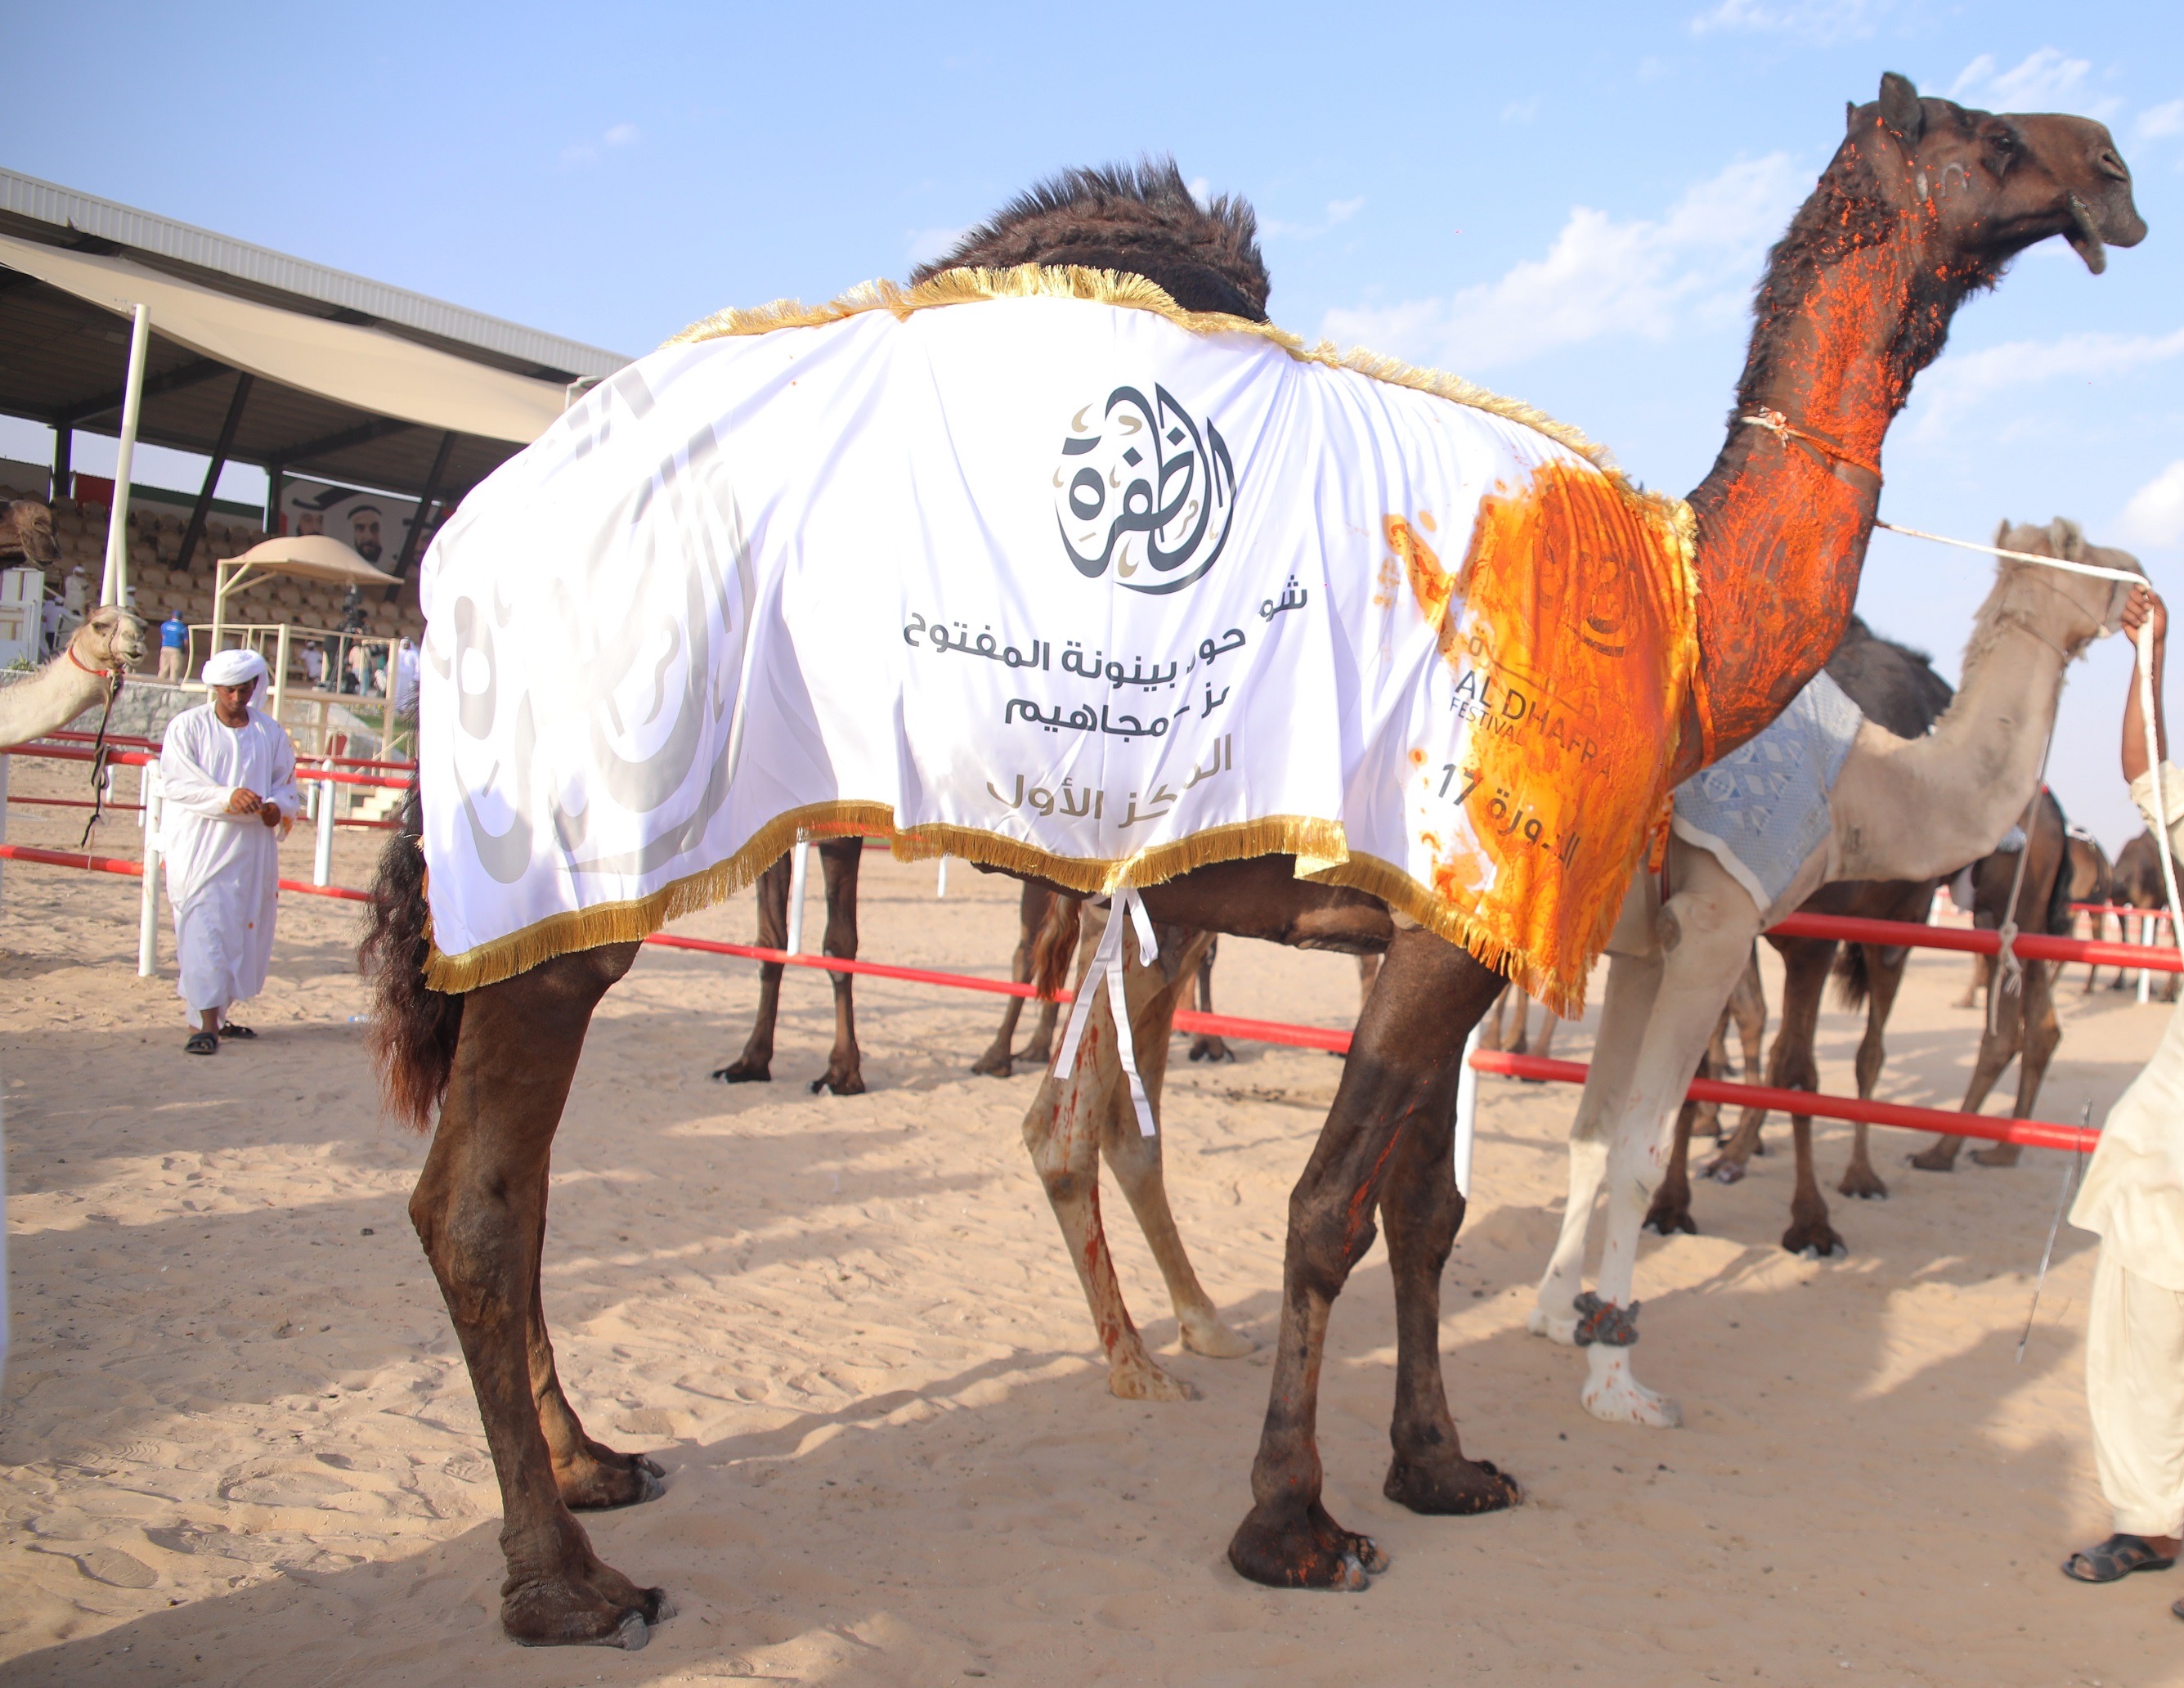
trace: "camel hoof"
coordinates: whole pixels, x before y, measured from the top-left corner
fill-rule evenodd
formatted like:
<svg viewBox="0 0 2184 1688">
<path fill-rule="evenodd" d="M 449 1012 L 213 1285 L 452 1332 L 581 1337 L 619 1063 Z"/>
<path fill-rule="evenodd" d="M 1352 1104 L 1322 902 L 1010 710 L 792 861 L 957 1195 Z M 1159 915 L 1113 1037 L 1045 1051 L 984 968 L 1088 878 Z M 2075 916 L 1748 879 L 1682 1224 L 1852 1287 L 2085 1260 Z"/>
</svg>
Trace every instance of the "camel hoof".
<svg viewBox="0 0 2184 1688">
<path fill-rule="evenodd" d="M 1839 1192 L 1845 1196 L 1854 1199 L 1871 1201 L 1888 1199 L 1890 1192 L 1886 1184 L 1876 1177 L 1856 1181 L 1847 1176 L 1838 1186 Z"/>
<path fill-rule="evenodd" d="M 730 1065 L 713 1071 L 710 1075 L 714 1080 L 731 1084 L 771 1082 L 770 1062 L 754 1062 L 740 1060 Z"/>
<path fill-rule="evenodd" d="M 562 1502 L 573 1511 L 616 1509 L 649 1502 L 665 1494 L 664 1468 L 646 1455 L 627 1456 L 624 1464 L 610 1462 L 626 1457 L 600 1448 L 606 1459 L 593 1458 L 581 1474 L 556 1473 Z"/>
<path fill-rule="evenodd" d="M 1732 1185 L 1741 1181 L 1746 1175 L 1746 1169 L 1743 1164 L 1732 1160 L 1717 1159 L 1706 1167 L 1703 1175 L 1715 1182 L 1726 1185 Z"/>
<path fill-rule="evenodd" d="M 973 1064 L 969 1070 L 975 1076 L 985 1076 L 1005 1079 L 1012 1077 L 1014 1062 L 1009 1054 L 994 1055 L 990 1053 Z"/>
<path fill-rule="evenodd" d="M 1688 1207 L 1665 1206 L 1657 1204 L 1647 1214 L 1641 1228 L 1665 1239 L 1679 1233 L 1692 1235 L 1700 1234 Z"/>
<path fill-rule="evenodd" d="M 1522 1503 L 1524 1496 L 1521 1485 L 1487 1461 L 1473 1462 L 1457 1454 L 1430 1462 L 1410 1460 L 1399 1453 L 1393 1457 L 1384 1485 L 1384 1496 L 1413 1512 L 1429 1515 L 1469 1516 L 1502 1511 Z"/>
<path fill-rule="evenodd" d="M 1625 1374 L 1581 1392 L 1581 1405 L 1591 1416 L 1605 1422 L 1658 1429 L 1679 1429 L 1684 1421 L 1679 1402 L 1643 1385 Z"/>
<path fill-rule="evenodd" d="M 1389 1568 L 1390 1558 L 1370 1538 L 1342 1529 L 1315 1500 L 1304 1507 L 1301 1517 L 1291 1508 L 1284 1518 L 1256 1504 L 1232 1538 L 1228 1554 L 1233 1568 L 1245 1579 L 1270 1587 L 1325 1589 L 1359 1593 L 1369 1585 L 1369 1577 Z"/>
<path fill-rule="evenodd" d="M 651 1628 L 673 1616 L 676 1609 L 663 1588 L 638 1590 L 610 1568 L 593 1563 L 600 1579 L 621 1585 L 613 1594 L 560 1576 L 526 1584 L 504 1593 L 501 1615 L 504 1630 L 519 1646 L 599 1646 L 638 1651 L 649 1643 Z"/>
<path fill-rule="evenodd" d="M 1953 1156 L 1935 1155 L 1931 1150 L 1907 1156 L 1905 1164 L 1918 1170 L 1945 1173 L 1953 1171 Z"/>
<path fill-rule="evenodd" d="M 1783 1238 L 1781 1245 L 1785 1250 L 1808 1260 L 1841 1260 L 1848 1257 L 1847 1245 L 1830 1228 L 1825 1228 L 1817 1234 L 1809 1233 L 1794 1226 Z"/>
<path fill-rule="evenodd" d="M 1111 1362 L 1108 1384 L 1111 1393 L 1119 1399 L 1165 1402 L 1190 1402 L 1201 1399 L 1201 1393 L 1194 1384 L 1168 1373 L 1147 1359 L 1136 1362 Z"/>
<path fill-rule="evenodd" d="M 810 1094 L 816 1095 L 824 1092 L 838 1096 L 846 1096 L 865 1094 L 866 1087 L 859 1070 L 853 1070 L 839 1075 L 831 1069 L 808 1086 Z"/>
<path fill-rule="evenodd" d="M 1186 1350 L 1201 1356 L 1217 1359 L 1234 1359 L 1256 1352 L 1260 1345 L 1256 1340 L 1230 1329 L 1213 1314 L 1199 1314 L 1179 1320 L 1181 1340 Z"/>
<path fill-rule="evenodd" d="M 1193 1038 L 1188 1051 L 1188 1059 L 1193 1062 L 1203 1061 L 1212 1063 L 1236 1061 L 1234 1054 L 1222 1039 L 1212 1035 L 1201 1034 Z"/>
<path fill-rule="evenodd" d="M 1564 1313 L 1552 1312 L 1543 1301 L 1535 1304 L 1528 1317 L 1527 1327 L 1530 1334 L 1545 1338 L 1561 1345 L 1574 1345 L 1574 1335 L 1577 1322 L 1574 1312 Z"/>
<path fill-rule="evenodd" d="M 1973 1151 L 1970 1158 L 1981 1167 L 1995 1169 L 2008 1169 L 2019 1165 L 2021 1152 L 2018 1145 L 1997 1144 L 1987 1148 Z"/>
</svg>

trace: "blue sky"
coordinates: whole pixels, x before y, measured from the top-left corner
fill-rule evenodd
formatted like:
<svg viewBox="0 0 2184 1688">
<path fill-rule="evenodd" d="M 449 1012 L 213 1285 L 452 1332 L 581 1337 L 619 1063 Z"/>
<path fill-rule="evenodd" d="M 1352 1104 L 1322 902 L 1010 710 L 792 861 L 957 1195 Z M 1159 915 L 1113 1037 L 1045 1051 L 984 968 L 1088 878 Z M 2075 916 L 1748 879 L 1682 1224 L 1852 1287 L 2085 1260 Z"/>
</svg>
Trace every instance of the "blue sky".
<svg viewBox="0 0 2184 1688">
<path fill-rule="evenodd" d="M 75 69 L 14 78 L 0 127 L 15 169 L 632 354 L 720 305 L 829 295 L 871 276 L 899 275 L 1034 179 L 1065 165 L 1173 151 L 1189 175 L 1256 204 L 1283 325 L 1451 368 L 1581 426 L 1651 486 L 1687 491 L 1718 450 L 1760 260 L 1838 140 L 1845 99 L 1871 99 L 1882 70 L 1989 109 L 2076 111 L 2107 120 L 2133 169 L 2150 238 L 2094 279 L 2059 242 L 2029 253 L 1994 295 L 1971 304 L 1888 443 L 1886 516 L 1984 540 L 1999 520 L 2071 515 L 2097 540 L 2135 549 L 2167 590 L 2184 582 L 2184 6 L 2147 1 L 2097 8 L 1852 0 L 1691 0 L 1686 4 L 1072 8 L 885 7 L 146 8 L 81 3 L 15 17 L 17 64 Z M 1878 630 L 1929 649 L 1950 676 L 1987 575 L 1980 560 L 1878 535 L 1859 603 Z M 2072 673 L 2050 776 L 2065 806 L 2114 846 L 2138 828 L 2114 769 L 2126 652 L 2111 643 Z M 35 455 L 39 432 L 0 423 L 0 452 Z M 151 476 L 181 480 L 188 465 L 159 454 Z"/>
</svg>

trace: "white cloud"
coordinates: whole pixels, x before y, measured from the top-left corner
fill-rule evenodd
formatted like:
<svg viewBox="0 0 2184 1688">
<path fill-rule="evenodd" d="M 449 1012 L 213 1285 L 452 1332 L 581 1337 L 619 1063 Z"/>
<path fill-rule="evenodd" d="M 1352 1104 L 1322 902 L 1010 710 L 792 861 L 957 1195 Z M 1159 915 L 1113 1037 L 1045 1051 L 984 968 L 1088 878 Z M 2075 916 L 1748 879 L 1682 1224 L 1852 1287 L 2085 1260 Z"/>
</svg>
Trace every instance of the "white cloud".
<svg viewBox="0 0 2184 1688">
<path fill-rule="evenodd" d="M 1500 114 L 1502 121 L 1529 123 L 1536 119 L 1539 105 L 1539 99 L 1535 96 L 1518 101 L 1509 102 L 1502 107 Z"/>
<path fill-rule="evenodd" d="M 969 231 L 969 226 L 909 231 L 906 251 L 908 260 L 913 266 L 935 262 L 950 252 Z"/>
<path fill-rule="evenodd" d="M 2184 98 L 2179 98 L 2150 109 L 2141 114 L 2134 125 L 2134 137 L 2141 141 L 2149 141 L 2184 134 Z"/>
<path fill-rule="evenodd" d="M 560 161 L 565 169 L 596 164 L 600 161 L 603 148 L 618 148 L 634 145 L 641 140 L 640 131 L 633 122 L 624 121 L 610 126 L 595 139 L 570 144 L 560 148 Z"/>
<path fill-rule="evenodd" d="M 1785 35 L 1823 45 L 1872 35 L 1877 17 L 1888 8 L 1885 0 L 1719 0 L 1719 3 L 1689 20 L 1690 31 L 1696 36 L 1719 31 Z"/>
<path fill-rule="evenodd" d="M 2112 97 L 2094 97 L 2085 86 L 2092 65 L 2087 59 L 2069 58 L 2054 47 L 2043 46 L 2007 70 L 1999 70 L 1993 54 L 1980 53 L 1968 64 L 1948 89 L 1947 97 L 1987 109 L 2003 111 L 2069 111 L 2106 120 L 2120 109 L 2120 102 Z"/>
<path fill-rule="evenodd" d="M 2164 548 L 2184 545 L 2184 458 L 2171 463 L 2136 493 L 2128 502 L 2118 525 L 2118 537 L 2127 543 Z"/>
<path fill-rule="evenodd" d="M 1913 437 L 1937 441 L 2008 391 L 2064 379 L 2086 382 L 2138 372 L 2149 365 L 2184 355 L 2184 327 L 2163 336 L 2082 332 L 2049 341 L 2016 341 L 1964 354 L 1947 354 L 1919 377 L 1915 402 L 1920 406 Z"/>
<path fill-rule="evenodd" d="M 1307 240 L 1319 238 L 1352 218 L 1366 202 L 1362 197 L 1328 202 L 1322 221 L 1307 224 L 1289 222 L 1276 219 L 1267 219 L 1259 225 L 1261 233 L 1268 238 Z"/>
<path fill-rule="evenodd" d="M 1559 348 L 1611 337 L 1666 338 L 1686 322 L 1741 311 L 1761 257 L 1806 191 L 1809 177 L 1785 153 L 1732 164 L 1689 191 L 1660 219 L 1619 220 L 1600 210 L 1575 206 L 1545 257 L 1518 263 L 1499 278 L 1441 298 L 1409 301 L 1386 307 L 1329 309 L 1322 321 L 1323 335 L 1465 372 L 1513 365 Z"/>
</svg>

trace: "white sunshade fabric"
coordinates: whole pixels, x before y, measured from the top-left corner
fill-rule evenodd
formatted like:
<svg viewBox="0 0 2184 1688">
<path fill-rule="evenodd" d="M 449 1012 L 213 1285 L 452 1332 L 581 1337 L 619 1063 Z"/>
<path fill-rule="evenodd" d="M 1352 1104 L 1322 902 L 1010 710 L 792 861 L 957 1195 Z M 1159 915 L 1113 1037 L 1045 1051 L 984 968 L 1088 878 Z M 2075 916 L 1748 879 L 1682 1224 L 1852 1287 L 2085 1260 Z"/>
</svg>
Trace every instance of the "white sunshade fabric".
<svg viewBox="0 0 2184 1688">
<path fill-rule="evenodd" d="M 125 316 L 139 303 L 147 306 L 153 331 L 241 370 L 380 415 L 494 440 L 526 445 L 563 413 L 564 387 L 498 370 L 371 328 L 332 321 L 204 288 L 118 258 L 87 254 L 0 235 L 0 263 Z"/>
<path fill-rule="evenodd" d="M 394 585 L 399 577 L 379 570 L 344 543 L 325 535 L 305 535 L 270 538 L 232 559 L 225 565 L 235 571 L 230 590 L 246 575 L 280 575 L 344 583 Z"/>
</svg>

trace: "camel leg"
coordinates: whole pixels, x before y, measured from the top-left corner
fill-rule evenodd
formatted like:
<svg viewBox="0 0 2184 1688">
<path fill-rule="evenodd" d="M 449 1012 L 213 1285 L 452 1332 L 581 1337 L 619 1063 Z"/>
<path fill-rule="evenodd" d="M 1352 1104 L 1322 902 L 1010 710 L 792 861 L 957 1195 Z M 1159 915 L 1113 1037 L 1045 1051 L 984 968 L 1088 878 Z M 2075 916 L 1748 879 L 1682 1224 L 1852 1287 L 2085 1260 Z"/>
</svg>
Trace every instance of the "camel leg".
<svg viewBox="0 0 2184 1688">
<path fill-rule="evenodd" d="M 1557 1242 L 1538 1290 L 1527 1325 L 1532 1333 L 1566 1345 L 1573 1340 L 1577 1319 L 1572 1303 L 1583 1287 L 1585 1245 L 1598 1192 L 1607 1167 L 1610 1144 L 1632 1082 L 1663 973 L 1660 957 L 1611 955 L 1600 1031 L 1571 1129 L 1569 1142 L 1569 1189 Z"/>
<path fill-rule="evenodd" d="M 1748 1084 L 1759 1073 L 1767 1011 L 1755 945 L 1747 955 L 1746 967 L 1730 998 L 1729 1011 L 1737 1024 L 1742 1056 L 1740 1078 Z"/>
<path fill-rule="evenodd" d="M 736 1061 L 710 1073 L 714 1079 L 727 1083 L 768 1082 L 784 965 L 777 962 L 761 962 L 760 1005 L 744 1050 Z M 786 853 L 761 874 L 756 886 L 758 919 L 755 944 L 762 949 L 785 950 L 787 940 L 787 911 L 792 877 L 792 862 Z"/>
<path fill-rule="evenodd" d="M 1117 1108 L 1129 1118 L 1128 1130 L 1138 1131 L 1121 1067 L 1110 1007 L 1104 1001 L 1094 1006 L 1069 1074 L 1047 1073 L 1023 1121 L 1023 1137 L 1078 1275 L 1107 1362 L 1109 1390 L 1119 1398 L 1176 1401 L 1198 1399 L 1197 1389 L 1158 1366 L 1146 1350 L 1120 1290 L 1100 1214 L 1098 1173 L 1101 1141 Z M 1142 1075 L 1152 1044 L 1136 1039 L 1156 1033 L 1162 1051 L 1157 1070 L 1164 1074 L 1166 1039 L 1176 994 L 1167 992 L 1164 1013 L 1155 1002 L 1161 969 L 1142 967 L 1136 959 L 1134 934 L 1124 935 L 1126 1006 L 1155 1009 L 1144 1021 L 1133 1011 L 1131 1024 Z M 1098 986 L 1088 975 L 1108 912 L 1088 905 L 1084 911 L 1076 987 L 1079 994 Z M 1157 1112 L 1157 1091 L 1148 1085 L 1148 1095 Z"/>
<path fill-rule="evenodd" d="M 1558 1016 L 1543 1004 L 1541 1007 L 1541 1027 L 1538 1043 L 1534 1053 L 1541 1059 L 1551 1058 L 1552 1043 L 1561 1021 Z"/>
<path fill-rule="evenodd" d="M 1045 886 L 1027 881 L 1022 886 L 1020 904 L 1020 938 L 1011 961 L 1011 979 L 1021 985 L 1030 981 L 1034 940 L 1053 894 Z M 970 1068 L 974 1074 L 1006 1078 L 1012 1075 L 1014 1062 L 1011 1046 L 1025 999 L 1013 996 L 1006 1000 L 1003 1020 L 990 1046 Z"/>
<path fill-rule="evenodd" d="M 1687 1117 L 1679 1121 L 1679 1134 L 1686 1140 L 1694 1136 L 1707 1136 L 1719 1142 L 1721 1137 L 1719 1102 L 1685 1102 L 1684 1110 Z M 1699 1070 L 1702 1075 L 1716 1079 L 1726 1077 L 1730 1070 L 1727 1036 L 1731 1011 L 1725 1007 L 1704 1052 Z"/>
<path fill-rule="evenodd" d="M 1256 1351 L 1259 1344 L 1227 1327 L 1197 1279 L 1173 1218 L 1165 1191 L 1162 1148 L 1165 1132 L 1149 1136 L 1141 1132 L 1124 1083 L 1111 1088 L 1101 1143 L 1105 1161 L 1125 1195 L 1166 1283 L 1185 1348 L 1206 1357 L 1233 1358 Z M 1133 1035 L 1142 1079 L 1157 1117 L 1174 1006 L 1190 984 L 1190 972 L 1202 963 L 1199 951 L 1212 950 L 1212 934 L 1165 926 L 1157 929 L 1162 941 L 1162 969 L 1166 970 L 1173 950 L 1174 979 L 1133 1005 Z"/>
<path fill-rule="evenodd" d="M 2030 961 L 2024 965 L 2023 1043 L 2020 1056 L 2020 1081 L 2013 1118 L 2031 1118 L 2047 1069 L 2060 1036 L 2053 997 L 2053 983 L 2056 968 L 2047 961 Z M 2021 1157 L 2021 1145 L 1994 1143 L 1973 1152 L 1971 1158 L 1981 1166 L 1994 1168 L 2014 1167 Z"/>
<path fill-rule="evenodd" d="M 1959 1111 L 1977 1113 L 1996 1083 L 2018 1054 L 2023 1033 L 2022 993 L 2005 993 L 1997 1016 L 1995 1030 L 1983 1033 L 1974 1071 Z M 1925 1150 L 1909 1158 L 1909 1164 L 1919 1170 L 1951 1172 L 1965 1139 L 1960 1136 L 1945 1135 L 1938 1137 Z"/>
<path fill-rule="evenodd" d="M 1480 1037 L 1481 1049 L 1499 1052 L 1505 1049 L 1504 1023 L 1507 1007 L 1514 988 L 1505 983 L 1484 1017 Z"/>
<path fill-rule="evenodd" d="M 1885 1029 L 1908 962 L 1909 950 L 1898 946 L 1865 945 L 1864 958 L 1868 992 L 1866 1028 L 1855 1059 L 1858 1094 L 1861 1100 L 1870 1100 L 1886 1060 Z M 1863 1121 L 1854 1126 L 1854 1147 L 1838 1189 L 1843 1195 L 1861 1199 L 1886 1199 L 1889 1189 L 1871 1166 L 1869 1145 L 1869 1126 Z"/>
<path fill-rule="evenodd" d="M 634 958 L 634 944 L 567 955 L 466 997 L 450 1083 L 437 1131 L 409 1207 L 465 1356 L 501 1489 L 504 1518 L 500 1538 L 509 1574 L 502 1586 L 502 1624 L 513 1638 L 532 1645 L 602 1641 L 639 1647 L 671 1609 L 662 1590 L 640 1588 L 599 1559 L 562 1496 L 537 1390 L 532 1334 L 550 1149 L 593 1007 Z"/>
<path fill-rule="evenodd" d="M 864 841 L 859 836 L 830 840 L 818 844 L 827 911 L 822 954 L 853 961 L 857 954 L 857 886 Z M 838 1096 L 863 1094 L 865 1089 L 854 1022 L 853 976 L 845 972 L 830 973 L 836 1016 L 835 1038 L 826 1071 L 809 1086 L 812 1095 L 825 1090 Z"/>
<path fill-rule="evenodd" d="M 1816 1091 L 1819 1085 L 1813 1051 L 1824 986 L 1836 947 L 1834 941 L 1806 939 L 1776 944 L 1785 965 L 1785 982 L 1780 1026 L 1770 1058 L 1768 1082 L 1771 1087 Z M 1759 1134 L 1768 1110 L 1747 1108 L 1733 1139 L 1706 1169 L 1706 1176 L 1730 1184 L 1741 1179 L 1749 1158 L 1759 1151 Z M 1825 1224 L 1825 1206 L 1814 1191 L 1822 1225 Z"/>
<path fill-rule="evenodd" d="M 1963 994 L 1952 1006 L 1962 1009 L 1978 1007 L 1980 993 L 1987 983 L 1991 957 L 1975 954 L 1970 957 L 1970 977 Z"/>
<path fill-rule="evenodd" d="M 1666 1239 L 1679 1233 L 1694 1235 L 1700 1234 L 1691 1210 L 1691 1193 L 1689 1174 L 1689 1161 L 1699 1105 L 1686 1100 L 1677 1110 L 1667 1160 L 1641 1228 Z M 1705 1072 L 1704 1058 L 1698 1071 Z"/>
<path fill-rule="evenodd" d="M 1208 1032 L 1193 1034 L 1188 1050 L 1188 1058 L 1193 1061 L 1204 1061 L 1215 1063 L 1235 1061 L 1234 1054 L 1222 1038 Z M 1206 1014 L 1214 1012 L 1211 991 L 1211 975 L 1218 947 L 1213 939 L 1209 938 L 1201 960 L 1197 962 L 1195 990 L 1197 1011 Z"/>
<path fill-rule="evenodd" d="M 1329 1315 L 1351 1271 L 1369 1246 L 1391 1169 L 1400 1167 L 1404 1184 L 1390 1203 L 1405 1210 L 1403 1256 L 1395 1267 L 1399 1319 L 1411 1357 L 1390 1435 L 1397 1439 L 1389 1485 L 1405 1505 L 1421 1511 L 1476 1513 L 1513 1506 L 1523 1494 L 1513 1479 L 1464 1457 L 1448 1409 L 1423 1390 L 1428 1348 L 1438 1378 L 1437 1321 L 1425 1300 L 1434 1256 L 1460 1225 L 1464 1203 L 1453 1192 L 1447 1144 L 1463 1043 L 1502 981 L 1462 950 L 1413 927 L 1395 931 L 1314 1151 L 1290 1198 L 1279 1334 L 1262 1434 L 1252 1474 L 1253 1507 L 1231 1540 L 1228 1557 L 1240 1575 L 1267 1585 L 1359 1588 L 1388 1561 L 1370 1540 L 1340 1528 L 1321 1504 L 1322 1466 L 1316 1440 L 1318 1396 Z"/>
<path fill-rule="evenodd" d="M 542 1162 L 535 1199 L 541 1217 L 534 1231 L 526 1347 L 532 1396 L 561 1500 L 572 1510 L 604 1510 L 650 1501 L 662 1493 L 663 1468 L 646 1455 L 627 1455 L 590 1439 L 561 1389 L 543 1306 L 542 1262 L 548 1196 L 545 1164 Z"/>
</svg>

